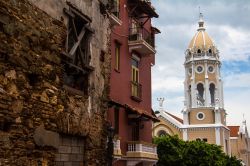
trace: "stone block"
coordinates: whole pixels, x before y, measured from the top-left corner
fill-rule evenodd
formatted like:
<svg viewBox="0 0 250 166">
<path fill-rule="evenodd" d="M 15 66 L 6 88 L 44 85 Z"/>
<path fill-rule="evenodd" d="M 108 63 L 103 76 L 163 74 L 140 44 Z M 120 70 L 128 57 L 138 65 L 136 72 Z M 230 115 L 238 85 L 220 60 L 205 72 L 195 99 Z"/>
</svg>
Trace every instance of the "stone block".
<svg viewBox="0 0 250 166">
<path fill-rule="evenodd" d="M 73 166 L 73 163 L 71 162 L 64 162 L 64 166 Z"/>
<path fill-rule="evenodd" d="M 55 166 L 64 166 L 64 162 L 60 161 L 56 161 L 55 164 Z"/>
<path fill-rule="evenodd" d="M 80 152 L 80 147 L 72 147 L 71 149 L 71 153 L 75 154 L 79 154 Z"/>
<path fill-rule="evenodd" d="M 72 157 L 68 154 L 60 154 L 60 161 L 71 161 L 70 157 Z"/>
<path fill-rule="evenodd" d="M 61 161 L 60 156 L 60 154 L 55 154 L 55 158 L 56 164 L 59 163 L 61 163 L 57 161 Z M 63 166 L 63 163 L 62 164 Z"/>
<path fill-rule="evenodd" d="M 59 146 L 58 151 L 60 153 L 71 153 L 71 147 L 69 146 Z"/>
<path fill-rule="evenodd" d="M 79 154 L 71 154 L 70 157 L 70 161 L 83 161 L 83 155 Z"/>
<path fill-rule="evenodd" d="M 34 136 L 35 143 L 39 146 L 51 146 L 57 148 L 58 148 L 59 144 L 59 135 L 58 133 L 46 130 L 45 130 L 43 125 L 39 126 L 35 131 Z"/>
<path fill-rule="evenodd" d="M 83 162 L 72 162 L 72 166 L 79 166 L 83 165 Z"/>
</svg>

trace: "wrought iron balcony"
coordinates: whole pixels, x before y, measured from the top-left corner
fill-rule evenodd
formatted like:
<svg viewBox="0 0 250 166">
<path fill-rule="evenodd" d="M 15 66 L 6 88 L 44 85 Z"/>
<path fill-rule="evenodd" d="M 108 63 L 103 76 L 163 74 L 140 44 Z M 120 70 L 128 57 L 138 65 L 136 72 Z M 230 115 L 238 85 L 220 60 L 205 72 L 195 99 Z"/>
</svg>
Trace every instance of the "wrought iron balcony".
<svg viewBox="0 0 250 166">
<path fill-rule="evenodd" d="M 131 81 L 131 98 L 135 100 L 140 101 L 142 100 L 142 85 L 136 82 Z"/>
<path fill-rule="evenodd" d="M 150 33 L 150 32 L 143 28 L 130 28 L 129 33 L 129 41 L 128 46 L 129 44 L 129 50 L 132 51 L 134 50 L 135 51 L 145 56 L 146 55 L 155 54 L 156 52 L 154 46 L 155 48 L 155 45 L 154 34 Z"/>
<path fill-rule="evenodd" d="M 119 1 L 117 0 L 109 0 L 109 9 L 108 7 L 109 14 L 109 18 L 112 26 L 113 25 L 121 25 L 122 23 L 122 21 L 120 19 L 120 8 Z"/>
<path fill-rule="evenodd" d="M 126 158 L 132 158 L 147 159 L 156 160 L 158 159 L 157 150 L 157 146 L 154 144 L 149 143 L 145 142 L 137 141 L 130 141 L 132 142 L 128 142 L 128 149 L 126 153 Z"/>
</svg>

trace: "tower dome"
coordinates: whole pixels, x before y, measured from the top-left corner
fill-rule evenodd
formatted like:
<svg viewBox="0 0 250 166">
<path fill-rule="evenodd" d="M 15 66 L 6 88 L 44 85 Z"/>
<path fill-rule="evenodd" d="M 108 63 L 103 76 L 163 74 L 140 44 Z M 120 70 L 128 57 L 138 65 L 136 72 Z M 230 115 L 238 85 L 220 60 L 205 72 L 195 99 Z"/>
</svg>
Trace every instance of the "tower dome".
<svg viewBox="0 0 250 166">
<path fill-rule="evenodd" d="M 199 28 L 196 30 L 198 31 L 192 39 L 189 44 L 188 48 L 191 49 L 195 48 L 198 49 L 198 48 L 204 50 L 202 49 L 208 50 L 206 49 L 210 48 L 214 46 L 214 44 L 212 40 L 208 34 L 205 30 L 204 25 L 203 15 L 200 12 L 200 18 L 198 24 L 199 24 Z"/>
</svg>

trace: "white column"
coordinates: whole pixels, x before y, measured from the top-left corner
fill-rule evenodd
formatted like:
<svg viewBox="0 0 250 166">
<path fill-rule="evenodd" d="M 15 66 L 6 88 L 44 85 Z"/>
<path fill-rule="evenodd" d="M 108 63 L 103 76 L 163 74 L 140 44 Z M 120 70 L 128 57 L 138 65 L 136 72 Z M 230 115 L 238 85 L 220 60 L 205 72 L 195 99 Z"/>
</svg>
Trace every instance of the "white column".
<svg viewBox="0 0 250 166">
<path fill-rule="evenodd" d="M 194 62 L 192 62 L 192 70 L 191 85 L 191 94 L 192 100 L 191 98 L 192 102 L 192 108 L 196 108 L 197 106 L 196 92 L 195 77 L 195 73 L 194 69 L 195 71 L 194 67 L 195 69 Z"/>
<path fill-rule="evenodd" d="M 221 77 L 220 72 L 219 62 L 217 62 L 216 67 L 217 82 L 218 90 L 219 105 L 220 109 L 221 108 L 225 107 L 223 105 L 223 90 Z"/>
<path fill-rule="evenodd" d="M 207 65 L 207 61 L 205 61 L 205 107 L 208 107 L 210 102 L 209 101 L 209 91 L 208 76 Z"/>
<path fill-rule="evenodd" d="M 189 124 L 188 115 L 188 111 L 187 110 L 183 110 L 183 123 L 184 125 L 188 125 Z"/>
<path fill-rule="evenodd" d="M 188 81 L 186 77 L 186 80 L 184 82 L 184 88 L 185 98 L 184 105 L 189 108 L 190 103 L 189 105 L 190 102 L 189 100 L 188 87 Z"/>
<path fill-rule="evenodd" d="M 226 141 L 225 137 L 224 128 L 222 128 L 222 138 L 223 142 L 224 146 L 223 144 L 224 148 L 224 152 L 227 153 L 226 150 Z M 227 146 L 229 147 L 231 145 L 228 144 Z"/>
<path fill-rule="evenodd" d="M 186 141 L 188 140 L 188 134 L 187 129 L 183 129 L 183 140 Z"/>
<path fill-rule="evenodd" d="M 221 79 L 221 107 L 224 108 L 224 96 L 223 85 L 223 81 Z"/>
<path fill-rule="evenodd" d="M 215 123 L 217 124 L 221 124 L 222 123 L 221 120 L 221 111 L 218 109 L 216 109 L 215 112 Z"/>
<path fill-rule="evenodd" d="M 220 127 L 216 127 L 215 129 L 216 143 L 217 145 L 221 145 L 220 136 Z"/>
</svg>

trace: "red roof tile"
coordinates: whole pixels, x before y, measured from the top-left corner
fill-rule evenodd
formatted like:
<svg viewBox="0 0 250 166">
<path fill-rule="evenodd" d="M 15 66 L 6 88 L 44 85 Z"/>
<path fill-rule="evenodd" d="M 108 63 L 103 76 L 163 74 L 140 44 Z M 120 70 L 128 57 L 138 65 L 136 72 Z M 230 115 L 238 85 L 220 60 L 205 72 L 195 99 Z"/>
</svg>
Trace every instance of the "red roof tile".
<svg viewBox="0 0 250 166">
<path fill-rule="evenodd" d="M 183 124 L 183 120 L 180 118 L 174 115 L 167 112 L 166 113 L 178 121 Z"/>
<path fill-rule="evenodd" d="M 112 104 L 114 104 L 120 107 L 122 107 L 128 110 L 130 110 L 130 111 L 146 117 L 151 119 L 156 122 L 159 122 L 160 121 L 156 116 L 153 112 L 152 114 L 152 110 L 149 112 L 145 110 L 139 109 L 127 104 L 119 104 L 121 103 L 114 101 L 116 100 L 110 99 L 109 103 Z"/>
<path fill-rule="evenodd" d="M 238 137 L 239 127 L 241 126 L 227 126 L 230 130 L 230 137 Z"/>
</svg>

